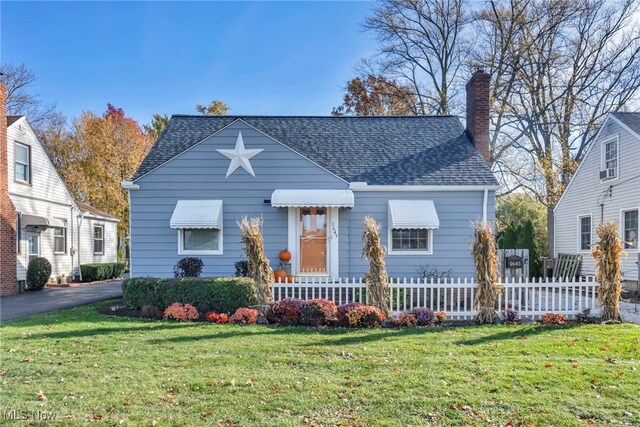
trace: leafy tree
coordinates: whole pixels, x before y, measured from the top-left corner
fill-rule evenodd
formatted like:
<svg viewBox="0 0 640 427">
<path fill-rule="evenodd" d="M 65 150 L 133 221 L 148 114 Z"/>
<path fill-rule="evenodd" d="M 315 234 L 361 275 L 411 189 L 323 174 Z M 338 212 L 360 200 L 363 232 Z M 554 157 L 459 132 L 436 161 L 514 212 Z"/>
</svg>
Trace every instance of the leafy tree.
<svg viewBox="0 0 640 427">
<path fill-rule="evenodd" d="M 230 108 L 225 102 L 218 100 L 214 100 L 205 106 L 200 104 L 195 106 L 197 111 L 204 115 L 219 115 L 217 116 L 227 115 Z"/>
<path fill-rule="evenodd" d="M 540 251 L 537 244 L 534 227 L 532 222 L 529 218 L 520 228 L 518 238 L 516 245 L 516 248 L 521 249 L 529 249 L 529 272 L 531 277 L 540 277 L 542 273 L 542 264 L 540 255 Z"/>
<path fill-rule="evenodd" d="M 129 209 L 126 191 L 121 188 L 121 182 L 130 179 L 152 145 L 153 139 L 144 132 L 135 120 L 127 116 L 123 110 L 108 103 L 106 112 L 100 115 L 87 111 L 73 121 L 73 129 L 55 134 L 48 139 L 48 148 L 53 155 L 56 166 L 74 197 L 119 218 L 118 232 L 121 237 L 127 235 Z"/>
<path fill-rule="evenodd" d="M 527 220 L 531 220 L 535 231 L 535 237 L 538 248 L 541 249 L 543 256 L 548 256 L 547 247 L 547 227 L 546 208 L 543 203 L 525 193 L 514 193 L 498 198 L 496 210 L 496 227 L 498 239 L 504 234 L 507 235 L 507 230 L 509 226 L 523 226 Z M 501 248 L 511 248 L 515 247 L 516 241 L 506 240 L 510 244 L 506 246 L 500 241 Z"/>
<path fill-rule="evenodd" d="M 156 140 L 162 132 L 166 126 L 169 120 L 169 116 L 165 114 L 164 115 L 158 114 L 153 114 L 151 123 L 144 126 L 145 131 L 151 136 L 153 140 Z"/>
<path fill-rule="evenodd" d="M 373 116 L 396 115 L 413 115 L 416 98 L 411 92 L 407 86 L 400 85 L 394 80 L 390 80 L 383 76 L 368 75 L 364 77 L 357 77 L 348 82 L 342 105 L 333 109 L 332 116 Z"/>
</svg>

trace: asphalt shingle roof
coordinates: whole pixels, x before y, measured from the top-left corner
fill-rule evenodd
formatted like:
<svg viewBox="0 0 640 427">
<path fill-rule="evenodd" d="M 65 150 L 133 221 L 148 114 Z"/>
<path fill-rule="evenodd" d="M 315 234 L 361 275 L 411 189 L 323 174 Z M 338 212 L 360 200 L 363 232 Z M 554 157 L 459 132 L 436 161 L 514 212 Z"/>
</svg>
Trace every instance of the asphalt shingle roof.
<svg viewBox="0 0 640 427">
<path fill-rule="evenodd" d="M 640 112 L 614 112 L 613 115 L 631 129 L 639 135 L 640 135 Z"/>
<path fill-rule="evenodd" d="M 6 116 L 7 120 L 7 127 L 11 126 L 14 123 L 22 117 L 24 116 Z"/>
<path fill-rule="evenodd" d="M 264 116 L 196 116 L 174 115 L 140 166 L 133 179 L 139 178 L 237 119 L 242 120 L 349 182 L 366 182 L 370 185 L 497 185 L 497 181 L 487 164 L 470 142 L 458 117 L 450 116 L 380 117 L 286 117 Z"/>
</svg>

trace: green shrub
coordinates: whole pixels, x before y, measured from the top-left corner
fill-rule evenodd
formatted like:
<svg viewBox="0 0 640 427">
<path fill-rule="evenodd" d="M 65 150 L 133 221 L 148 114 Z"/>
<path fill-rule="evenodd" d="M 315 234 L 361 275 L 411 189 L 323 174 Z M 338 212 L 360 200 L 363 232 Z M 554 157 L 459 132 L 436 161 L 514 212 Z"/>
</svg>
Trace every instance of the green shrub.
<svg viewBox="0 0 640 427">
<path fill-rule="evenodd" d="M 50 277 L 52 272 L 52 267 L 50 263 L 46 258 L 39 257 L 31 260 L 28 265 L 27 272 L 27 289 L 32 290 L 41 290 L 44 288 Z"/>
<path fill-rule="evenodd" d="M 123 297 L 125 302 L 130 308 L 138 309 L 146 305 L 153 305 L 163 310 L 175 302 L 194 305 L 199 312 L 214 311 L 218 313 L 234 313 L 238 308 L 251 306 L 257 304 L 254 282 L 248 278 L 134 278 L 123 281 Z"/>
<path fill-rule="evenodd" d="M 98 263 L 96 264 L 85 264 L 81 265 L 82 280 L 86 282 L 100 280 L 105 280 L 121 276 L 125 270 L 125 264 L 121 263 Z"/>
</svg>

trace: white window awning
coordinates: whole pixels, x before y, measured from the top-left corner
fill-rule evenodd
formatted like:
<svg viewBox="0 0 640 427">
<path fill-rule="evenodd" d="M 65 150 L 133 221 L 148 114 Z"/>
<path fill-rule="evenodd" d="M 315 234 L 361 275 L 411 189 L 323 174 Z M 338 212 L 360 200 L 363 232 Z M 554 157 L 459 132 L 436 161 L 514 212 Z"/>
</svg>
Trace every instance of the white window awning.
<svg viewBox="0 0 640 427">
<path fill-rule="evenodd" d="M 354 207 L 354 193 L 350 190 L 275 190 L 271 197 L 271 203 L 273 207 Z"/>
<path fill-rule="evenodd" d="M 439 219 L 433 201 L 429 200 L 389 200 L 389 215 L 390 227 L 395 229 L 399 228 L 435 229 L 439 228 Z"/>
<path fill-rule="evenodd" d="M 221 200 L 178 200 L 170 221 L 170 227 L 174 229 L 222 229 L 223 225 L 223 204 Z"/>
<path fill-rule="evenodd" d="M 49 220 L 46 218 L 41 216 L 26 214 L 21 214 L 21 223 L 23 228 L 30 227 L 45 227 L 45 228 L 49 226 Z"/>
</svg>

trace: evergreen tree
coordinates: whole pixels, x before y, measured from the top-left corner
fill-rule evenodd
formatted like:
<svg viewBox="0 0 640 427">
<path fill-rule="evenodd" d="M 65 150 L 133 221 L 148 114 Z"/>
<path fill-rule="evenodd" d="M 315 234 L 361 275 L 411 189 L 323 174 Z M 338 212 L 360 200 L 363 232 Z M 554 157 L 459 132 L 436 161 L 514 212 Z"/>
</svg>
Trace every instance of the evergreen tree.
<svg viewBox="0 0 640 427">
<path fill-rule="evenodd" d="M 529 271 L 530 277 L 540 277 L 542 273 L 542 269 L 540 251 L 536 239 L 534 226 L 531 220 L 529 218 L 520 229 L 518 235 L 516 246 L 519 249 L 529 249 Z"/>
</svg>

